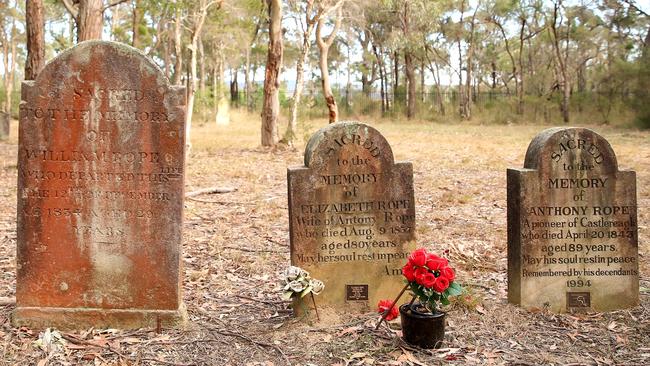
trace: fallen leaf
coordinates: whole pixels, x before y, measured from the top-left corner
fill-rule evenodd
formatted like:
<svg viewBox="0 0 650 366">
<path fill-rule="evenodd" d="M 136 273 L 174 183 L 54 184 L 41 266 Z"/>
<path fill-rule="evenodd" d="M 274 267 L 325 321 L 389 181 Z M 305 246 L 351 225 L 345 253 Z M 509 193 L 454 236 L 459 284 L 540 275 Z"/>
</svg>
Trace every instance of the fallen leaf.
<svg viewBox="0 0 650 366">
<path fill-rule="evenodd" d="M 350 327 L 343 330 L 336 335 L 340 336 L 344 336 L 348 334 L 356 333 L 357 331 L 361 329 L 359 326 L 354 326 L 356 327 Z"/>
<path fill-rule="evenodd" d="M 485 310 L 482 305 L 477 305 L 475 309 L 476 309 L 476 310 L 479 314 L 484 315 L 486 313 Z"/>
<path fill-rule="evenodd" d="M 607 327 L 608 330 L 613 331 L 617 327 L 617 323 L 614 321 L 612 321 L 612 323 L 611 321 Z"/>
</svg>

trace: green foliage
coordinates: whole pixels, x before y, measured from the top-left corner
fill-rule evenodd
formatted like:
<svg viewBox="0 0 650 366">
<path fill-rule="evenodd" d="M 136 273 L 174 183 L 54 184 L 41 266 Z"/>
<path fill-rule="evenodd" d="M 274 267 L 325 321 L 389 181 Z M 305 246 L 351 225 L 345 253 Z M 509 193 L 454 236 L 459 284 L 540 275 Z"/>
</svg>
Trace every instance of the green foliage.
<svg viewBox="0 0 650 366">
<path fill-rule="evenodd" d="M 429 121 L 450 122 L 459 120 L 457 79 L 459 74 L 467 75 L 467 65 L 471 62 L 472 82 L 479 97 L 471 102 L 472 120 L 488 123 L 557 123 L 562 90 L 559 65 L 553 45 L 551 21 L 555 20 L 561 52 L 566 54 L 566 68 L 571 91 L 570 112 L 572 121 L 625 124 L 635 119 L 639 127 L 650 128 L 650 108 L 647 98 L 650 82 L 645 41 L 650 22 L 648 17 L 623 1 L 561 2 L 558 9 L 561 17 L 552 19 L 554 2 L 538 0 L 492 0 L 480 1 L 454 0 L 381 0 L 344 3 L 344 26 L 332 47 L 328 60 L 333 74 L 351 67 L 352 80 L 357 83 L 363 74 L 366 80 L 372 80 L 372 98 L 354 88 L 347 99 L 334 87 L 341 118 L 382 117 L 379 89 L 378 58 L 383 64 L 391 104 L 382 116 L 397 121 L 406 115 L 406 83 L 404 73 L 404 53 L 414 55 L 418 75 L 425 68 L 429 87 L 440 76 L 446 94 L 444 104 L 445 116 L 432 94 L 417 100 L 417 118 Z M 225 83 L 232 69 L 240 72 L 240 103 L 233 103 L 233 107 L 244 106 L 243 70 L 248 56 L 251 74 L 255 73 L 257 85 L 266 60 L 268 36 L 265 2 L 257 0 L 225 0 L 209 9 L 201 37 L 203 49 L 204 83 L 211 86 L 213 70 L 218 67 L 220 83 Z M 104 13 L 104 32 L 111 32 L 109 39 L 131 44 L 133 37 L 133 10 L 136 5 L 142 16 L 136 26 L 140 39 L 140 47 L 161 66 L 168 60 L 170 73 L 187 77 L 188 47 L 199 1 L 134 0 L 107 8 Z M 60 0 L 45 0 L 47 59 L 74 44 L 75 24 Z M 292 80 L 297 51 L 301 45 L 300 28 L 294 20 L 305 21 L 305 1 L 289 1 L 284 8 L 284 80 Z M 316 85 L 314 95 L 306 95 L 300 106 L 300 120 L 327 117 L 327 109 L 319 90 L 318 51 L 313 42 L 306 74 L 306 84 Z M 6 35 L 12 22 L 24 23 L 24 2 L 10 1 L 0 7 L 1 23 Z M 195 105 L 201 119 L 209 120 L 214 112 L 214 96 L 207 90 L 196 95 Z M 183 70 L 174 70 L 176 58 L 173 41 L 175 20 L 180 18 Z M 18 88 L 25 57 L 23 26 L 19 26 L 18 67 L 14 88 Z M 284 117 L 289 115 L 290 98 L 284 86 L 279 93 Z M 524 114 L 518 113 L 517 84 L 524 81 Z M 259 85 L 253 91 L 252 105 L 259 109 L 262 104 L 262 91 Z M 394 59 L 399 63 L 399 84 L 394 89 Z"/>
<path fill-rule="evenodd" d="M 420 301 L 424 305 L 433 313 L 437 312 L 437 301 L 444 305 L 450 305 L 450 297 L 461 295 L 465 290 L 456 282 L 452 282 L 448 288 L 444 292 L 439 294 L 433 290 L 411 282 L 410 290 Z"/>
</svg>

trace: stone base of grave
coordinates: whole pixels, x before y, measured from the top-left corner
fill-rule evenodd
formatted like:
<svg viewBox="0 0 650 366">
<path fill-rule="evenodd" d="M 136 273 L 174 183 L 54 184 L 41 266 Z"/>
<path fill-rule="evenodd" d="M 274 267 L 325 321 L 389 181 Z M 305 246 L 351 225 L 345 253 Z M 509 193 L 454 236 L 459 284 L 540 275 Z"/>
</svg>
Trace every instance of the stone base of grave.
<svg viewBox="0 0 650 366">
<path fill-rule="evenodd" d="M 183 327 L 187 321 L 187 311 L 183 304 L 176 310 L 123 309 L 74 308 L 28 307 L 17 307 L 12 314 L 12 324 L 17 327 L 23 326 L 34 329 L 56 328 L 62 330 L 68 330 L 87 329 L 91 327 L 98 328 L 132 329 L 143 328 L 176 328 Z"/>
</svg>

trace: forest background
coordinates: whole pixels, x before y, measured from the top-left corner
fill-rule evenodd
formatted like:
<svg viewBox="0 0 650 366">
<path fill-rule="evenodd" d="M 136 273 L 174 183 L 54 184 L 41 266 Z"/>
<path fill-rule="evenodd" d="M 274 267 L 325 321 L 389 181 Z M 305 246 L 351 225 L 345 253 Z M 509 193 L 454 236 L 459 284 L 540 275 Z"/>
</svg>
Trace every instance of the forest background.
<svg viewBox="0 0 650 366">
<path fill-rule="evenodd" d="M 0 110 L 16 118 L 18 111 L 20 81 L 38 71 L 43 63 L 81 40 L 102 39 L 123 42 L 140 49 L 157 63 L 173 83 L 188 86 L 188 134 L 192 123 L 228 122 L 230 108 L 244 109 L 262 116 L 262 145 L 293 144 L 296 138 L 306 138 L 308 120 L 326 117 L 331 123 L 339 119 L 382 118 L 398 121 L 408 119 L 449 123 L 469 120 L 480 123 L 611 124 L 650 128 L 650 105 L 646 102 L 650 85 L 650 21 L 648 6 L 629 0 L 558 1 L 514 0 L 358 0 L 41 0 L 31 1 L 4 0 L 0 2 L 0 41 L 2 48 Z"/>
</svg>

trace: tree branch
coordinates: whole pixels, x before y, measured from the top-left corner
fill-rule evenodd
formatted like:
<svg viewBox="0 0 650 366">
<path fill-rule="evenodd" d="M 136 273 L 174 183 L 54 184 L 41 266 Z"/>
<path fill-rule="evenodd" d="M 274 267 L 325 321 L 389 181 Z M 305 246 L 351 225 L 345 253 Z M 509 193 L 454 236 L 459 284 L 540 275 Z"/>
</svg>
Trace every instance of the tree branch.
<svg viewBox="0 0 650 366">
<path fill-rule="evenodd" d="M 76 9 L 70 0 L 62 0 L 63 5 L 72 16 L 75 20 L 78 16 L 78 9 Z"/>
<path fill-rule="evenodd" d="M 328 15 L 329 13 L 339 9 L 343 4 L 346 1 L 344 0 L 339 0 L 332 6 L 330 8 L 324 9 L 321 8 L 321 14 L 323 17 Z"/>
<path fill-rule="evenodd" d="M 326 43 L 327 47 L 330 47 L 333 43 L 334 39 L 336 38 L 336 34 L 337 34 L 341 27 L 342 21 L 342 8 L 338 6 L 335 22 L 334 28 L 330 35 L 326 37 L 327 38 L 323 41 Z M 339 4 L 341 3 L 343 2 L 339 2 Z"/>
<path fill-rule="evenodd" d="M 112 7 L 118 5 L 127 1 L 129 0 L 114 0 L 110 2 L 108 4 L 102 8 L 102 12 L 103 12 Z"/>
<path fill-rule="evenodd" d="M 647 17 L 650 17 L 650 15 L 639 8 L 635 5 L 633 1 L 629 0 L 623 0 L 623 2 L 627 4 L 633 9 L 639 13 Z"/>
<path fill-rule="evenodd" d="M 317 46 L 321 49 L 325 48 L 326 46 L 325 42 L 323 41 L 322 34 L 322 19 L 324 18 L 320 18 L 317 23 L 316 28 L 315 35 Z"/>
</svg>

